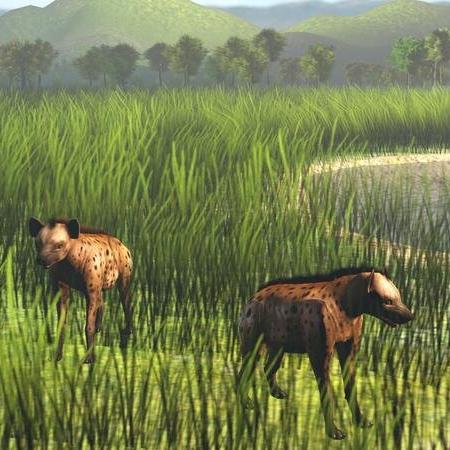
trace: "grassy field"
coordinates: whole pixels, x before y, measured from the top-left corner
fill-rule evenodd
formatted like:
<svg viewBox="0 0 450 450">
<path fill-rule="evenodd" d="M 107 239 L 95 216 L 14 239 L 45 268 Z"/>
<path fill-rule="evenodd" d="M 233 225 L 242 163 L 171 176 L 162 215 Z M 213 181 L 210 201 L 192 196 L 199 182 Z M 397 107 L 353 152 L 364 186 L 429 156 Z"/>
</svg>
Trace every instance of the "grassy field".
<svg viewBox="0 0 450 450">
<path fill-rule="evenodd" d="M 448 414 L 450 408 L 449 255 L 448 210 L 418 215 L 416 227 L 407 222 L 397 194 L 375 191 L 375 200 L 369 205 L 349 182 L 339 196 L 329 177 L 308 177 L 308 164 L 343 156 L 442 148 L 450 144 L 448 121 L 450 98 L 449 92 L 329 90 L 273 92 L 235 91 L 188 91 L 79 94 L 60 93 L 24 97 L 0 93 L 0 359 L 0 432 L 3 448 L 217 448 L 318 449 L 322 448 L 445 449 L 450 445 Z M 234 386 L 239 365 L 236 322 L 241 307 L 261 282 L 274 277 L 321 272 L 357 264 L 387 266 L 417 318 L 409 325 L 393 330 L 368 316 L 358 366 L 358 382 L 361 404 L 375 426 L 363 431 L 352 427 L 336 360 L 333 366 L 333 380 L 339 401 L 337 424 L 349 433 L 345 444 L 332 442 L 325 436 L 317 388 L 306 357 L 286 357 L 279 381 L 291 396 L 283 403 L 270 397 L 260 370 L 252 387 L 257 404 L 255 411 L 242 411 Z M 124 353 L 119 350 L 119 329 L 123 320 L 116 292 L 107 293 L 104 328 L 98 339 L 98 362 L 90 367 L 80 364 L 84 353 L 84 300 L 78 295 L 72 295 L 64 359 L 57 366 L 52 362 L 56 314 L 43 271 L 36 266 L 34 246 L 25 228 L 29 215 L 78 217 L 82 223 L 100 226 L 119 236 L 132 250 L 136 267 L 132 294 L 136 310 L 132 343 Z M 405 255 L 387 256 L 386 249 L 376 249 L 340 231 L 357 231 L 370 237 L 377 233 L 394 234 L 406 227 L 422 258 L 407 259 Z M 299 200 L 300 178 L 307 194 Z"/>
</svg>

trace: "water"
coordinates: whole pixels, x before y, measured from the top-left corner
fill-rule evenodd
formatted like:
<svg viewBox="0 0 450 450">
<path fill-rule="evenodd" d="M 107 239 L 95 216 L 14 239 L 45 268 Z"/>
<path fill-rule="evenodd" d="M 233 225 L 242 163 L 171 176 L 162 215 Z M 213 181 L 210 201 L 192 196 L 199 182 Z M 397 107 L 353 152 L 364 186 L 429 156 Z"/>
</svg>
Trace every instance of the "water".
<svg viewBox="0 0 450 450">
<path fill-rule="evenodd" d="M 386 239 L 401 244 L 413 245 L 420 242 L 423 249 L 423 236 L 431 235 L 431 239 L 428 243 L 431 249 L 442 251 L 450 251 L 449 237 L 450 223 L 450 162 L 429 162 L 431 163 L 372 166 L 340 169 L 326 175 L 331 177 L 331 191 L 335 193 L 337 216 L 342 218 L 349 204 L 347 199 L 354 194 L 350 220 L 352 229 L 356 232 L 372 234 L 382 239 Z"/>
</svg>

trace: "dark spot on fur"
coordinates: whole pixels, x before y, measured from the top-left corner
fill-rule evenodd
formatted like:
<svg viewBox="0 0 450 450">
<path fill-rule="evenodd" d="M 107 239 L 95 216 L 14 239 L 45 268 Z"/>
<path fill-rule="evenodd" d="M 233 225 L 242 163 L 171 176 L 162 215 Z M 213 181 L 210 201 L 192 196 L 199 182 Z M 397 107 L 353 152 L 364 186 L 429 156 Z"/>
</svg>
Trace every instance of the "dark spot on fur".
<svg viewBox="0 0 450 450">
<path fill-rule="evenodd" d="M 291 309 L 291 313 L 294 314 L 298 313 L 297 312 L 297 305 L 292 305 Z"/>
<path fill-rule="evenodd" d="M 96 272 L 97 270 L 97 266 L 95 264 L 94 269 Z"/>
<path fill-rule="evenodd" d="M 251 316 L 252 310 L 251 312 L 251 308 L 250 307 L 247 311 L 246 316 L 247 318 Z"/>
</svg>

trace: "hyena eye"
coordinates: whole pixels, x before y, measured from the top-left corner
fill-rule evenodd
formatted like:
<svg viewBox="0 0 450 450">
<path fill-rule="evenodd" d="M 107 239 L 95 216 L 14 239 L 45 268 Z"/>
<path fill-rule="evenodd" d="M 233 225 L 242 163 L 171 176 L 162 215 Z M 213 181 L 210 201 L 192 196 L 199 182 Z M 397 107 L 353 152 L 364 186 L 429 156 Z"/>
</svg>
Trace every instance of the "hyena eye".
<svg viewBox="0 0 450 450">
<path fill-rule="evenodd" d="M 391 300 L 388 299 L 383 302 L 387 305 L 392 305 L 392 300 Z"/>
<path fill-rule="evenodd" d="M 63 248 L 64 244 L 62 241 L 61 243 L 57 244 L 57 248 L 59 249 Z"/>
</svg>

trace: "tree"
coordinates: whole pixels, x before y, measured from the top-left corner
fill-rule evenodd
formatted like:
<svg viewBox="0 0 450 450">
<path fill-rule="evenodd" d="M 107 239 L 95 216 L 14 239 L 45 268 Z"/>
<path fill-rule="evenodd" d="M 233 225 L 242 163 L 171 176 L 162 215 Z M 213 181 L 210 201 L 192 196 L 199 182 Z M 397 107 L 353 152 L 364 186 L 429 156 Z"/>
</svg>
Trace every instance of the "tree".
<svg viewBox="0 0 450 450">
<path fill-rule="evenodd" d="M 394 67 L 406 74 L 407 80 L 407 86 L 410 87 L 411 83 L 411 77 L 417 74 L 420 67 L 425 61 L 426 53 L 424 41 L 413 37 L 408 37 L 404 38 L 400 38 L 395 42 L 391 52 L 390 59 Z"/>
<path fill-rule="evenodd" d="M 169 59 L 169 67 L 175 72 L 184 74 L 184 83 L 187 87 L 190 77 L 196 75 L 203 61 L 207 54 L 207 50 L 205 49 L 201 40 L 187 35 L 183 35 L 174 46 L 168 49 Z"/>
<path fill-rule="evenodd" d="M 284 35 L 278 32 L 273 29 L 263 29 L 260 33 L 255 36 L 253 40 L 255 47 L 263 51 L 265 55 L 268 60 L 269 64 L 267 64 L 267 84 L 270 85 L 270 63 L 276 62 L 279 58 L 286 44 L 286 39 Z"/>
<path fill-rule="evenodd" d="M 17 41 L 13 41 L 0 46 L 0 71 L 7 73 L 10 78 L 10 82 L 17 78 L 19 80 L 21 89 L 26 89 L 28 83 L 30 78 L 36 71 L 36 65 L 34 57 L 34 44 L 28 41 L 23 42 Z"/>
<path fill-rule="evenodd" d="M 118 83 L 124 89 L 128 80 L 136 69 L 139 54 L 135 48 L 127 44 L 119 44 L 109 49 L 109 64 L 107 64 L 107 70 L 112 79 Z"/>
<path fill-rule="evenodd" d="M 434 31 L 430 35 L 425 38 L 424 46 L 426 50 L 427 54 L 426 58 L 434 64 L 433 73 L 433 82 L 436 86 L 438 82 L 438 72 L 441 73 L 442 66 L 450 61 L 450 33 L 448 29 L 444 28 L 441 28 Z M 441 82 L 441 78 L 439 75 L 439 82 Z"/>
<path fill-rule="evenodd" d="M 152 70 L 157 71 L 159 76 L 159 82 L 161 87 L 163 86 L 163 82 L 162 73 L 169 71 L 169 56 L 168 45 L 164 43 L 157 43 L 146 51 L 144 54 L 145 58 L 147 59 Z"/>
<path fill-rule="evenodd" d="M 243 79 L 252 84 L 257 83 L 260 79 L 262 74 L 267 67 L 269 62 L 267 57 L 265 53 L 260 49 L 255 47 L 250 47 L 245 54 L 240 67 L 240 74 Z"/>
<path fill-rule="evenodd" d="M 58 53 L 49 42 L 39 39 L 34 42 L 34 59 L 35 69 L 38 74 L 38 86 L 40 89 L 42 82 L 42 76 L 46 75 L 50 69 L 54 61 L 58 55 Z"/>
<path fill-rule="evenodd" d="M 365 79 L 367 68 L 365 63 L 361 63 L 355 62 L 357 63 L 351 63 L 346 65 L 345 70 L 345 77 L 348 84 L 361 86 L 365 83 Z"/>
<path fill-rule="evenodd" d="M 106 89 L 107 85 L 107 74 L 111 73 L 111 53 L 112 47 L 104 44 L 100 45 L 102 46 L 97 47 L 93 47 L 93 50 L 97 59 L 97 63 L 99 68 L 99 72 L 100 72 L 103 78 L 103 84 Z"/>
<path fill-rule="evenodd" d="M 329 79 L 334 64 L 335 58 L 334 48 L 331 46 L 325 46 L 318 44 L 314 46 L 310 46 L 305 55 L 301 58 L 300 63 L 301 69 L 306 79 L 317 84 L 317 86 Z"/>
<path fill-rule="evenodd" d="M 236 79 L 242 71 L 245 64 L 245 58 L 249 51 L 250 47 L 250 42 L 246 40 L 242 39 L 238 37 L 230 37 L 225 44 L 224 49 L 224 61 L 228 63 L 226 63 L 227 69 L 232 75 L 232 79 L 231 83 L 234 87 Z"/>
<path fill-rule="evenodd" d="M 100 65 L 97 52 L 98 48 L 94 47 L 87 51 L 84 55 L 76 59 L 74 62 L 75 67 L 79 70 L 80 74 L 83 78 L 87 79 L 91 88 L 94 81 L 98 80 L 102 72 L 102 69 Z"/>
<path fill-rule="evenodd" d="M 11 87 L 13 83 L 14 79 L 16 75 L 16 72 L 14 64 L 13 51 L 14 46 L 10 43 L 5 45 L 0 45 L 0 72 L 5 74 L 8 78 L 9 82 L 9 87 Z"/>
<path fill-rule="evenodd" d="M 205 70 L 208 75 L 218 83 L 224 83 L 230 71 L 230 59 L 226 47 L 217 47 L 214 51 L 212 55 L 208 56 L 205 63 Z"/>
<path fill-rule="evenodd" d="M 90 86 L 102 76 L 104 87 L 106 87 L 106 75 L 111 71 L 110 66 L 111 62 L 110 55 L 111 47 L 104 45 L 99 47 L 95 46 L 90 48 L 85 54 L 74 61 L 74 64 L 79 71 L 81 76 L 89 81 Z"/>
<path fill-rule="evenodd" d="M 280 70 L 281 78 L 286 84 L 294 85 L 298 83 L 300 78 L 301 73 L 300 64 L 300 58 L 285 58 L 281 59 L 280 64 Z"/>
</svg>

